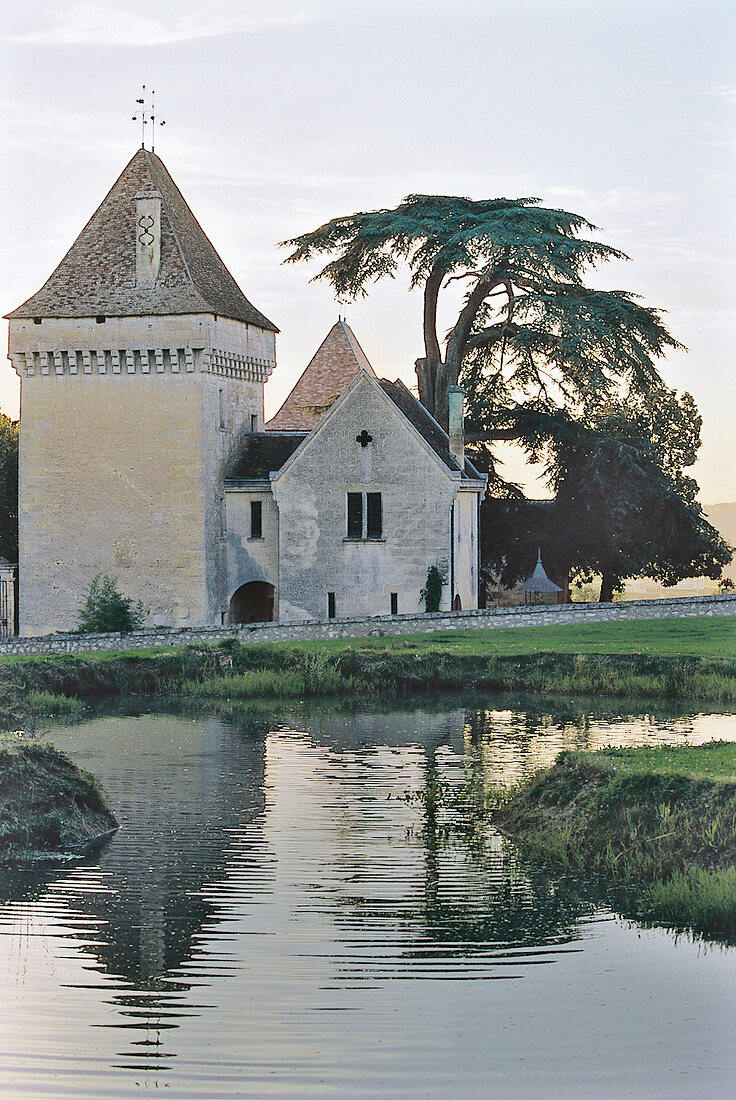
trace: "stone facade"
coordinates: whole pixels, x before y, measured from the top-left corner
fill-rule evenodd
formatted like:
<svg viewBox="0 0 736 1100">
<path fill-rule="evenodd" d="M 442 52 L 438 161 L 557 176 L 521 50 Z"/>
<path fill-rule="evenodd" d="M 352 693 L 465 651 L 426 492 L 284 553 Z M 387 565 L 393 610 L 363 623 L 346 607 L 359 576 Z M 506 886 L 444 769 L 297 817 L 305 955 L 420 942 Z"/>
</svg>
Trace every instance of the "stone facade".
<svg viewBox="0 0 736 1100">
<path fill-rule="evenodd" d="M 455 595 L 467 609 L 478 605 L 478 508 L 485 481 L 473 471 L 460 469 L 448 452 L 442 458 L 388 395 L 396 384 L 384 384 L 362 369 L 309 435 L 303 437 L 281 468 L 234 482 L 226 478 L 229 578 L 231 592 L 249 584 L 269 584 L 275 593 L 275 617 L 283 621 L 365 615 L 415 613 L 423 606 L 420 595 L 430 566 L 437 566 L 444 578 L 442 606 L 449 608 Z M 247 537 L 250 507 L 259 501 L 263 527 L 259 538 Z M 350 531 L 348 497 L 358 498 L 360 531 Z M 371 496 L 380 510 L 379 530 L 370 530 Z M 405 401 L 419 404 L 404 390 Z"/>
<path fill-rule="evenodd" d="M 121 590 L 143 604 L 153 625 L 210 625 L 219 622 L 228 600 L 224 578 L 222 469 L 240 431 L 253 420 L 256 429 L 263 424 L 263 380 L 274 362 L 273 336 L 236 321 L 227 323 L 202 315 L 161 319 L 119 318 L 99 325 L 87 319 L 11 321 L 11 356 L 22 380 L 19 482 L 20 633 L 39 634 L 75 626 L 79 603 L 92 578 L 101 571 L 119 577 Z"/>
</svg>

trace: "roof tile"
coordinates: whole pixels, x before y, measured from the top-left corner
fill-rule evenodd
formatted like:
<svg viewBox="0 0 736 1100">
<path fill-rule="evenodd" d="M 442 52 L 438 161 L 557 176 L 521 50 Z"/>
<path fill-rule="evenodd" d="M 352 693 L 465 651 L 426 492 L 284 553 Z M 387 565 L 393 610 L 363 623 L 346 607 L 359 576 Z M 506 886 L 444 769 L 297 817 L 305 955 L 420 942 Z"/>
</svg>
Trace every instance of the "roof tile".
<svg viewBox="0 0 736 1100">
<path fill-rule="evenodd" d="M 307 366 L 279 410 L 266 426 L 267 430 L 310 431 L 362 368 L 375 377 L 373 369 L 349 326 L 344 321 L 338 321 L 332 328 Z"/>
<path fill-rule="evenodd" d="M 12 318 L 159 315 L 191 313 L 215 313 L 277 332 L 276 327 L 247 300 L 197 221 L 160 158 L 146 149 L 138 150 L 77 239 L 41 289 L 8 316 Z M 149 290 L 136 286 L 135 249 L 135 196 L 154 191 L 162 195 L 161 236 L 161 262 L 155 286 Z"/>
</svg>

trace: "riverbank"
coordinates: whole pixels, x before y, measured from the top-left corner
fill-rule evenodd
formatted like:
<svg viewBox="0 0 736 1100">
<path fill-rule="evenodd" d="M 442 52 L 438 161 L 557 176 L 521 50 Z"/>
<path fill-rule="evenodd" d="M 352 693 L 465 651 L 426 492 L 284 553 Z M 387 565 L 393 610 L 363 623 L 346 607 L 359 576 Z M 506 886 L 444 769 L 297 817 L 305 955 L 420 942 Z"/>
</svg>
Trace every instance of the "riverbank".
<svg viewBox="0 0 736 1100">
<path fill-rule="evenodd" d="M 514 840 L 536 864 L 546 860 L 558 868 L 591 873 L 613 888 L 633 888 L 622 908 L 632 918 L 655 921 L 709 936 L 736 937 L 736 743 L 715 742 L 701 746 L 664 746 L 561 753 L 553 767 L 535 776 L 497 805 L 490 815 L 495 825 Z"/>
<path fill-rule="evenodd" d="M 49 744 L 27 738 L 21 733 L 0 734 L 0 862 L 36 863 L 49 861 L 64 855 L 81 854 L 96 842 L 116 829 L 117 824 L 101 789 L 92 775 L 76 766 L 69 758 Z"/>
<path fill-rule="evenodd" d="M 736 700 L 736 616 L 710 619 L 602 623 L 593 625 L 460 631 L 399 637 L 256 645 L 228 639 L 218 644 L 157 650 L 37 657 L 7 657 L 0 661 L 0 721 L 6 729 L 31 722 L 35 714 L 73 714 L 83 709 L 84 701 L 122 694 L 165 695 L 220 699 L 339 697 L 395 697 L 461 690 L 502 691 L 649 697 L 728 702 Z"/>
</svg>

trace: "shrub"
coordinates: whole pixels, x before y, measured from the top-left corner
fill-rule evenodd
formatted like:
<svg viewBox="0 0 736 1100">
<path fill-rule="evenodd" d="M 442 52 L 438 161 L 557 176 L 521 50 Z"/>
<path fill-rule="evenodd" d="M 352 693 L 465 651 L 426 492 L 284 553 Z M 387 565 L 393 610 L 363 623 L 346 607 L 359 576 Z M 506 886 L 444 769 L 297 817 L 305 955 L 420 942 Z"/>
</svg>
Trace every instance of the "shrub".
<svg viewBox="0 0 736 1100">
<path fill-rule="evenodd" d="M 426 612 L 438 612 L 440 606 L 442 586 L 444 582 L 441 573 L 436 565 L 431 565 L 428 570 L 425 586 L 420 590 L 420 598 L 425 604 Z"/>
<path fill-rule="evenodd" d="M 77 632 L 82 633 L 129 632 L 140 628 L 145 618 L 145 611 L 140 601 L 136 604 L 129 598 L 122 595 L 117 586 L 117 579 L 108 575 L 97 574 L 92 581 L 86 595 L 79 608 Z"/>
</svg>

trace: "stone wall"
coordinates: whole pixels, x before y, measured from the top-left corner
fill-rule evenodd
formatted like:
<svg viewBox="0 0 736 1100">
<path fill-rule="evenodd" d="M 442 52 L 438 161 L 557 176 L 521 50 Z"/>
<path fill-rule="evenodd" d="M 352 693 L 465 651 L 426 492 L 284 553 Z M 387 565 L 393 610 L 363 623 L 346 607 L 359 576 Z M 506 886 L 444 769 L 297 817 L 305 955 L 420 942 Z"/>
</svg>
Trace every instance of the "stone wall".
<svg viewBox="0 0 736 1100">
<path fill-rule="evenodd" d="M 232 637 L 243 643 L 263 643 L 377 636 L 391 636 L 463 630 L 536 626 L 552 626 L 588 623 L 724 616 L 736 616 L 736 595 L 621 602 L 608 604 L 565 604 L 426 614 L 286 623 L 249 624 L 209 629 L 191 629 L 143 631 L 123 635 L 115 633 L 100 635 L 55 635 L 42 638 L 12 638 L 0 641 L 0 656 L 66 653 L 85 653 L 214 643 Z"/>
</svg>

